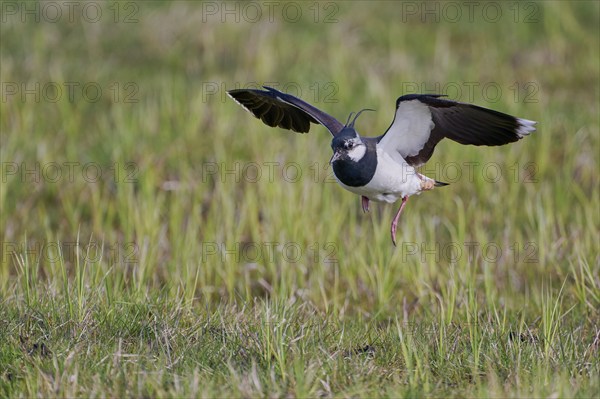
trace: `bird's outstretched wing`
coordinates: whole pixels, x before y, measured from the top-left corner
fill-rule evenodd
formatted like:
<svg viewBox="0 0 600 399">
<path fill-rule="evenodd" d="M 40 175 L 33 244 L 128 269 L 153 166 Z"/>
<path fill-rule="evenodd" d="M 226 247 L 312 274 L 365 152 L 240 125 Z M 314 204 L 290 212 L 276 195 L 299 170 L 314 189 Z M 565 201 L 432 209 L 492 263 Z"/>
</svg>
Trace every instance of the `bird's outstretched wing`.
<svg viewBox="0 0 600 399">
<path fill-rule="evenodd" d="M 536 130 L 535 126 L 536 122 L 519 118 L 506 114 L 474 105 L 443 99 L 441 95 L 410 94 L 398 98 L 394 120 L 386 132 L 378 138 L 378 145 L 389 151 L 396 150 L 411 165 L 416 167 L 425 163 L 432 155 L 435 147 L 439 141 L 446 137 L 461 144 L 497 146 L 517 141 Z"/>
<path fill-rule="evenodd" d="M 296 97 L 265 86 L 266 90 L 252 89 L 241 89 L 231 90 L 227 92 L 229 96 L 248 111 L 261 120 L 267 125 L 273 127 L 278 127 L 301 133 L 307 133 L 310 128 L 310 123 L 320 124 L 324 126 L 335 136 L 342 130 L 343 124 L 333 117 L 311 105 Z"/>
</svg>

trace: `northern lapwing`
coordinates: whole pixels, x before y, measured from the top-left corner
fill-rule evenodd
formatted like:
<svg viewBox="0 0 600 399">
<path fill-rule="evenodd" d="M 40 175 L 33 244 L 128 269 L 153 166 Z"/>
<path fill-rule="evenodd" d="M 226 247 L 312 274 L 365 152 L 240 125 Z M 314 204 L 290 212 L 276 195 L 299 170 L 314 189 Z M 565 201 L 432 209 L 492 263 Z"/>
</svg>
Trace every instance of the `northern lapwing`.
<svg viewBox="0 0 600 399">
<path fill-rule="evenodd" d="M 301 133 L 308 133 L 311 123 L 320 124 L 327 128 L 333 137 L 331 144 L 333 155 L 330 161 L 336 179 L 343 188 L 361 196 L 363 212 L 369 211 L 369 201 L 393 203 L 402 198 L 401 205 L 391 224 L 391 240 L 396 246 L 396 230 L 399 218 L 405 206 L 409 196 L 446 184 L 422 175 L 414 170 L 429 160 L 437 144 L 445 137 L 462 144 L 497 146 L 517 141 L 535 131 L 535 122 L 471 104 L 444 99 L 442 95 L 424 94 L 409 94 L 397 98 L 394 119 L 385 133 L 377 137 L 361 137 L 353 125 L 363 109 L 352 118 L 352 112 L 345 125 L 324 112 L 296 97 L 266 86 L 265 90 L 255 89 L 238 89 L 228 91 L 229 96 L 268 126 L 286 129 Z"/>
</svg>

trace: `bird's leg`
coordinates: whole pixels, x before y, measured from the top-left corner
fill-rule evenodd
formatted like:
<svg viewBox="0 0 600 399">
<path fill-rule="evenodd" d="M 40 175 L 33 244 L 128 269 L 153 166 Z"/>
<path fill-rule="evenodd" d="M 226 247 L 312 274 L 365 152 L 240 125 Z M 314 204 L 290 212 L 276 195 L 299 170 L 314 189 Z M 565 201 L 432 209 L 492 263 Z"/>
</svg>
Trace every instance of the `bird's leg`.
<svg viewBox="0 0 600 399">
<path fill-rule="evenodd" d="M 366 196 L 361 196 L 362 204 L 362 209 L 364 213 L 369 212 L 369 198 L 365 197 Z"/>
<path fill-rule="evenodd" d="M 405 206 L 409 196 L 405 196 L 402 198 L 402 202 L 400 207 L 392 222 L 391 227 L 391 235 L 394 246 L 396 246 L 396 234 L 397 224 L 399 220 L 401 214 Z"/>
</svg>

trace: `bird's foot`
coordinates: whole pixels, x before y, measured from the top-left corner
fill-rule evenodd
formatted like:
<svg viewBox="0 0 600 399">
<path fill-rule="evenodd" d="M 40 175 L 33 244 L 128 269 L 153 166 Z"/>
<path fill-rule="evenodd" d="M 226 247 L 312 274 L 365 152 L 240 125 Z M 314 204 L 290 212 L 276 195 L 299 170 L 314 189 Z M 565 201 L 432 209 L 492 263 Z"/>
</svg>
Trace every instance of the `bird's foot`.
<svg viewBox="0 0 600 399">
<path fill-rule="evenodd" d="M 402 202 L 400 207 L 392 222 L 391 227 L 391 236 L 394 246 L 398 246 L 396 244 L 396 235 L 397 225 L 401 214 L 405 206 L 408 199 L 408 196 L 406 196 L 402 198 Z"/>
<path fill-rule="evenodd" d="M 364 213 L 369 212 L 369 198 L 365 197 L 366 196 L 361 196 L 362 209 Z"/>
<path fill-rule="evenodd" d="M 435 186 L 435 180 L 431 179 L 421 175 L 418 176 L 421 178 L 420 187 L 421 185 L 421 191 L 425 191 L 433 189 Z"/>
</svg>

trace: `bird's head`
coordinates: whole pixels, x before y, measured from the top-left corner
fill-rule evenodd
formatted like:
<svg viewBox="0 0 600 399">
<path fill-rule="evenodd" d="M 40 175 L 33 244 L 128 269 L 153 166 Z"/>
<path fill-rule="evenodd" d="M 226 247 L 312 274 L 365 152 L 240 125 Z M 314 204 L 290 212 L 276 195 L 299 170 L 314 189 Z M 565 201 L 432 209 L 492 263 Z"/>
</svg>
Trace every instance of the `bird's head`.
<svg viewBox="0 0 600 399">
<path fill-rule="evenodd" d="M 362 159 L 366 152 L 367 148 L 365 144 L 360 137 L 354 126 L 356 120 L 363 111 L 375 111 L 371 109 L 363 109 L 356 114 L 350 123 L 353 113 L 350 114 L 347 122 L 338 135 L 333 138 L 331 145 L 334 154 L 329 163 L 333 163 L 337 161 L 349 161 L 358 162 Z"/>
</svg>

